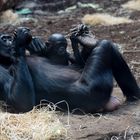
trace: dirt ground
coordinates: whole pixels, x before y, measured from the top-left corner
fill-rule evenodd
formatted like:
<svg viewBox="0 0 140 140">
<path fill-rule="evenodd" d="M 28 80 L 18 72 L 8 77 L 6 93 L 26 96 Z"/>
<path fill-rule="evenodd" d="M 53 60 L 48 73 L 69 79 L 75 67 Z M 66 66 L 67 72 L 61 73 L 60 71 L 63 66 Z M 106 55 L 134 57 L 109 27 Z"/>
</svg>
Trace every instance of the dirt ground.
<svg viewBox="0 0 140 140">
<path fill-rule="evenodd" d="M 38 12 L 37 14 L 28 15 L 28 17 L 35 18 L 29 22 L 22 23 L 17 26 L 28 26 L 32 31 L 33 35 L 39 35 L 46 40 L 49 35 L 55 32 L 60 32 L 66 35 L 69 33 L 69 29 L 77 24 L 81 23 L 81 19 L 85 14 L 90 13 L 94 13 L 98 12 L 105 13 L 109 13 L 116 16 L 126 16 L 135 21 L 132 23 L 123 24 L 107 26 L 101 25 L 90 27 L 90 30 L 100 39 L 108 39 L 118 44 L 122 47 L 123 53 L 124 56 L 136 78 L 136 79 L 140 86 L 140 11 L 124 10 L 121 5 L 129 0 L 101 0 L 103 1 L 95 0 L 79 0 L 82 2 L 94 2 L 102 7 L 102 11 L 97 11 L 96 9 L 88 8 L 83 8 L 85 9 L 78 8 L 69 13 L 65 13 L 59 14 L 56 12 L 49 12 L 47 11 L 42 14 L 42 12 Z M 68 129 L 68 139 L 75 140 L 75 139 L 84 140 L 140 140 L 140 102 L 128 103 L 124 103 L 124 99 L 121 92 L 117 86 L 113 92 L 117 96 L 118 96 L 123 103 L 122 106 L 116 111 L 109 113 L 102 114 L 100 113 L 92 114 L 88 114 L 78 115 L 70 114 L 58 115 L 64 124 Z M 7 32 L 11 33 L 14 29 L 16 25 L 5 25 L 0 27 L 0 32 Z"/>
</svg>

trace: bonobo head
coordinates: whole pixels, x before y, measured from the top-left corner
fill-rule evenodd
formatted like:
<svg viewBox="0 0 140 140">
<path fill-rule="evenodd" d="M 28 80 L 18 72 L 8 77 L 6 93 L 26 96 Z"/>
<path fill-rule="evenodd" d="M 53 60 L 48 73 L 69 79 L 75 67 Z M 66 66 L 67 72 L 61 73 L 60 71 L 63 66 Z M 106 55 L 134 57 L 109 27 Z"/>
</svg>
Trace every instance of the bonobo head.
<svg viewBox="0 0 140 140">
<path fill-rule="evenodd" d="M 19 27 L 15 30 L 14 35 L 14 41 L 16 46 L 21 47 L 23 46 L 24 47 L 30 43 L 32 39 L 32 36 L 30 32 L 29 28 L 23 27 Z"/>
<path fill-rule="evenodd" d="M 47 45 L 50 52 L 51 53 L 58 55 L 65 55 L 66 54 L 67 42 L 66 38 L 61 34 L 59 33 L 55 33 L 53 34 L 48 38 L 48 42 L 46 42 L 46 46 Z"/>
<path fill-rule="evenodd" d="M 1 34 L 0 37 L 0 55 L 1 59 L 2 57 L 6 58 L 10 58 L 12 53 L 12 46 L 11 48 L 12 44 L 12 40 L 14 40 L 11 38 L 13 37 L 7 34 Z"/>
<path fill-rule="evenodd" d="M 8 46 L 11 46 L 12 45 L 13 37 L 11 35 L 7 34 L 1 34 L 0 37 Z"/>
</svg>

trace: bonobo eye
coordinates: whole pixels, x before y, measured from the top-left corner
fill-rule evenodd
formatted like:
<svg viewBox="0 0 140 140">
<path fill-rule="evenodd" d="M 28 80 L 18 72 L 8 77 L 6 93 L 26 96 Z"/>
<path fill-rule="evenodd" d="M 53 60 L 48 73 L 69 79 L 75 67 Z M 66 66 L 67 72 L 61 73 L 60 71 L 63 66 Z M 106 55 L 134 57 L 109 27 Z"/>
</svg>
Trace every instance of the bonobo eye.
<svg viewBox="0 0 140 140">
<path fill-rule="evenodd" d="M 11 46 L 12 45 L 12 41 L 13 39 L 11 35 L 6 34 L 2 34 L 0 37 L 0 39 L 4 41 L 7 45 L 7 46 Z"/>
</svg>

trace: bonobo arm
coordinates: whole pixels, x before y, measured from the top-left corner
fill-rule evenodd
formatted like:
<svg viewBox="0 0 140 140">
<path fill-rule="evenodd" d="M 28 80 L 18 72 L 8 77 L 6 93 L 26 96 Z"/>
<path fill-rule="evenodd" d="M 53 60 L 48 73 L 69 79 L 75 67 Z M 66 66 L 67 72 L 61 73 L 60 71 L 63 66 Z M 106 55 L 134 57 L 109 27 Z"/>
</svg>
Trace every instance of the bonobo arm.
<svg viewBox="0 0 140 140">
<path fill-rule="evenodd" d="M 49 49 L 49 45 L 48 47 L 46 42 L 45 44 L 39 37 L 33 37 L 32 40 L 32 42 L 28 45 L 26 47 L 27 50 L 29 50 L 30 54 L 33 54 L 41 56 L 47 56 Z"/>
<path fill-rule="evenodd" d="M 16 57 L 15 61 L 16 60 L 13 65 L 13 68 L 11 69 L 12 75 L 13 76 L 12 80 L 9 80 L 9 86 L 5 88 L 5 99 L 7 102 L 7 104 L 9 104 L 14 107 L 17 111 L 21 112 L 25 112 L 31 110 L 35 104 L 35 95 L 34 90 L 33 83 L 28 67 L 26 63 L 25 52 L 25 46 L 30 42 L 31 36 L 26 28 L 19 28 L 17 31 L 16 36 L 14 40 L 15 48 L 16 52 L 15 57 Z M 5 84 L 7 83 L 3 83 Z M 7 85 L 3 85 L 5 86 Z"/>
<path fill-rule="evenodd" d="M 85 62 L 82 57 L 80 52 L 79 51 L 78 45 L 78 41 L 76 37 L 74 36 L 76 35 L 71 35 L 70 38 L 73 51 L 76 63 L 77 64 L 81 66 L 82 67 L 84 67 L 85 63 Z"/>
<path fill-rule="evenodd" d="M 68 60 L 71 64 L 76 64 L 76 61 L 73 55 L 67 52 Z"/>
</svg>

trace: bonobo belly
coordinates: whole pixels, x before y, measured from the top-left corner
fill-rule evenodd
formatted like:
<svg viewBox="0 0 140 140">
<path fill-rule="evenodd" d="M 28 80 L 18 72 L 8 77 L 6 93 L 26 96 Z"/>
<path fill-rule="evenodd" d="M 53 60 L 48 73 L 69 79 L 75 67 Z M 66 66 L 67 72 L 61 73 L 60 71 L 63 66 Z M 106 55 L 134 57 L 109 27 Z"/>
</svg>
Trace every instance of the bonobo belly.
<svg viewBox="0 0 140 140">
<path fill-rule="evenodd" d="M 54 103 L 61 101 L 66 98 L 67 91 L 70 85 L 73 83 L 80 77 L 80 73 L 72 69 L 70 69 L 66 66 L 53 65 L 46 59 L 38 57 L 33 57 L 35 58 L 27 58 L 27 61 L 32 78 L 34 85 L 36 97 L 36 104 L 40 103 L 40 100 L 45 99 Z"/>
</svg>

